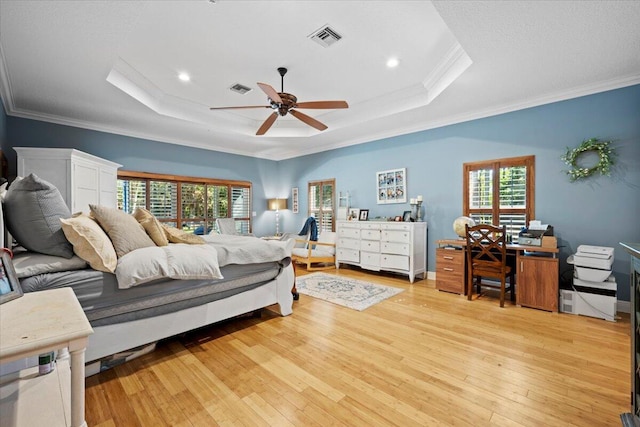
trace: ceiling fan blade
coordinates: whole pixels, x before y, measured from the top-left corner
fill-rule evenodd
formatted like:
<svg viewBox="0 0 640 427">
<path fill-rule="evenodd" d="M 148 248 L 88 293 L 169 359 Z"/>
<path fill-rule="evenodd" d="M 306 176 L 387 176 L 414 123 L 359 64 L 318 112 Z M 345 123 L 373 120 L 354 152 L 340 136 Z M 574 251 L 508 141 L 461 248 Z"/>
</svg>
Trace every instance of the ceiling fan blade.
<svg viewBox="0 0 640 427">
<path fill-rule="evenodd" d="M 267 84 L 258 82 L 257 84 L 267 95 L 271 100 L 277 103 L 282 103 L 282 100 L 279 95 L 273 87 Z"/>
<path fill-rule="evenodd" d="M 296 103 L 295 108 L 312 109 L 336 109 L 349 108 L 349 107 L 346 101 L 312 101 L 310 102 L 306 102 Z"/>
<path fill-rule="evenodd" d="M 298 119 L 307 124 L 321 131 L 327 129 L 327 126 L 315 119 L 305 114 L 298 111 L 292 109 L 288 112 Z"/>
<path fill-rule="evenodd" d="M 278 112 L 273 112 L 263 123 L 256 133 L 256 135 L 264 135 L 270 128 L 276 120 L 278 116 Z"/>
<path fill-rule="evenodd" d="M 263 105 L 259 106 L 240 106 L 220 107 L 211 107 L 210 110 L 214 110 L 231 109 L 242 109 L 261 108 L 273 108 L 270 106 L 266 106 Z"/>
</svg>

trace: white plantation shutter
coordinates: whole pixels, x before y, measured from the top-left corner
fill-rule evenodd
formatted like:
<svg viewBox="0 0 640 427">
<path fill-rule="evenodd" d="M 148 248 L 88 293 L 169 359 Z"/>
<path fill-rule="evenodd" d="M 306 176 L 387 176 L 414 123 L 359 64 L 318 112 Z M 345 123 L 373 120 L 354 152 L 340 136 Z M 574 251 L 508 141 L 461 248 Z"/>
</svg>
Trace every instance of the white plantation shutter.
<svg viewBox="0 0 640 427">
<path fill-rule="evenodd" d="M 315 217 L 319 231 L 335 231 L 335 226 L 334 222 L 335 214 L 335 180 L 328 180 L 326 181 L 321 181 L 309 182 L 308 187 L 308 215 Z"/>
<path fill-rule="evenodd" d="M 250 204 L 249 189 L 240 187 L 231 187 L 231 217 L 236 218 L 236 229 L 241 233 L 250 233 Z"/>
<path fill-rule="evenodd" d="M 489 169 L 480 169 L 469 172 L 469 184 L 470 204 L 470 208 L 479 209 L 491 209 L 493 202 L 493 170 Z"/>
<path fill-rule="evenodd" d="M 177 183 L 173 182 L 159 181 L 149 181 L 149 200 L 147 209 L 155 216 L 159 219 L 176 219 L 178 211 L 177 202 Z"/>
<path fill-rule="evenodd" d="M 118 180 L 117 185 L 117 194 L 118 208 L 128 213 L 132 213 L 136 207 L 146 207 L 146 181 L 140 180 Z"/>
</svg>

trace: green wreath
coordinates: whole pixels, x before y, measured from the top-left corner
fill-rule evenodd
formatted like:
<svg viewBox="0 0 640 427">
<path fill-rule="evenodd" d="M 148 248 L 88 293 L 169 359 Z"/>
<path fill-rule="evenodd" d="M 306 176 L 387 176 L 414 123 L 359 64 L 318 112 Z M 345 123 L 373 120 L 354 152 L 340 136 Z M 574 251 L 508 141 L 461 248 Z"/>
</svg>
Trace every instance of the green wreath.
<svg viewBox="0 0 640 427">
<path fill-rule="evenodd" d="M 573 169 L 565 171 L 569 176 L 571 182 L 575 181 L 579 179 L 588 177 L 599 171 L 600 175 L 610 176 L 611 171 L 611 167 L 614 163 L 614 158 L 615 154 L 611 146 L 611 141 L 601 141 L 596 138 L 591 138 L 582 142 L 577 148 L 573 149 L 567 148 L 567 152 L 560 158 Z M 587 152 L 596 152 L 599 156 L 599 162 L 595 165 L 591 167 L 581 167 L 576 163 L 580 155 Z"/>
</svg>

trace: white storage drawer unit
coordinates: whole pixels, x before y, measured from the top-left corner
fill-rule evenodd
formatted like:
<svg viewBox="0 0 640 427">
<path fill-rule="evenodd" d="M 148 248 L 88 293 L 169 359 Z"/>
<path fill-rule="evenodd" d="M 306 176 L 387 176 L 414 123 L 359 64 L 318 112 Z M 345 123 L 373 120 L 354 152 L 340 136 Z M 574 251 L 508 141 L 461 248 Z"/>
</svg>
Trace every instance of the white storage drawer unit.
<svg viewBox="0 0 640 427">
<path fill-rule="evenodd" d="M 338 247 L 336 251 L 336 256 L 337 260 L 342 260 L 343 262 L 347 262 L 359 264 L 360 260 L 360 252 L 357 248 L 356 250 Z"/>
<path fill-rule="evenodd" d="M 384 270 L 407 274 L 412 284 L 416 275 L 421 274 L 425 279 L 427 271 L 427 255 L 426 242 L 427 224 L 423 222 L 408 223 L 382 222 L 337 221 L 337 229 L 339 238 L 337 244 L 337 257 L 336 264 L 338 268 L 340 263 L 355 265 L 365 269 L 376 271 Z M 359 240 L 359 246 L 354 247 L 354 239 Z M 359 252 L 357 256 L 351 251 L 357 248 Z"/>
<path fill-rule="evenodd" d="M 117 208 L 117 170 L 121 165 L 74 149 L 52 148 L 14 147 L 17 154 L 17 170 L 18 176 L 26 176 L 32 173 L 56 186 L 72 213 L 89 211 L 89 204 L 95 204 Z"/>
</svg>

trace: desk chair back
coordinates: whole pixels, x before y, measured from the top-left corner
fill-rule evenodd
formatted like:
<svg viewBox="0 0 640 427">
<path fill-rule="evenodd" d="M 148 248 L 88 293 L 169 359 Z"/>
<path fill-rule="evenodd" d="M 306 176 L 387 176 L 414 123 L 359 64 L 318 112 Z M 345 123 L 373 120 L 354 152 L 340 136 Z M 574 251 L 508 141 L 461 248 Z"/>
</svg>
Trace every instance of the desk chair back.
<svg viewBox="0 0 640 427">
<path fill-rule="evenodd" d="M 500 306 L 504 307 L 505 292 L 511 291 L 511 300 L 515 302 L 515 285 L 513 269 L 507 263 L 506 238 L 506 226 L 501 227 L 485 224 L 480 224 L 472 227 L 465 225 L 466 233 L 467 277 L 467 287 L 468 299 L 472 300 L 473 286 L 473 281 L 475 277 L 478 295 L 481 291 L 482 277 L 486 277 L 500 280 Z M 508 289 L 506 285 L 506 276 L 510 277 Z M 489 283 L 483 286 L 493 287 Z"/>
</svg>

